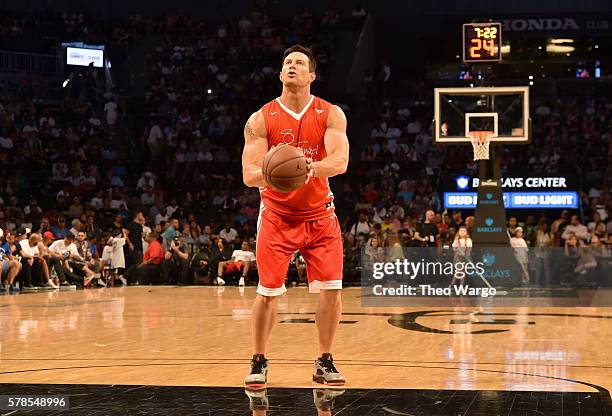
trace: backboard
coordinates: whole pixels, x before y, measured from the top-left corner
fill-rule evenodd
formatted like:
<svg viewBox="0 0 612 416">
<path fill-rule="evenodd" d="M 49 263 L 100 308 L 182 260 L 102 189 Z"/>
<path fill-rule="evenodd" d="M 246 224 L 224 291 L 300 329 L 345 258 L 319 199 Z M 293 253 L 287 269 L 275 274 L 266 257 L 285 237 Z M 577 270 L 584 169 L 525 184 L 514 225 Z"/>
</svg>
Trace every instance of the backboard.
<svg viewBox="0 0 612 416">
<path fill-rule="evenodd" d="M 493 132 L 490 138 L 491 142 L 515 143 L 528 142 L 530 138 L 529 87 L 469 87 L 467 88 L 435 88 L 434 93 L 435 140 L 439 143 L 451 143 L 471 142 L 470 131 L 480 131 L 484 130 Z"/>
</svg>

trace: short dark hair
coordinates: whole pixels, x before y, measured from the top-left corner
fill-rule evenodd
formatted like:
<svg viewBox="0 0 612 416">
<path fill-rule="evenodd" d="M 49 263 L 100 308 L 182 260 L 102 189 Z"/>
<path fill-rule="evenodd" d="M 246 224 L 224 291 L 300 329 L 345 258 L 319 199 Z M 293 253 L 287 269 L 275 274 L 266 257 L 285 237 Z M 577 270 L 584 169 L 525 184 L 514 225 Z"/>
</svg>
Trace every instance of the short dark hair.
<svg viewBox="0 0 612 416">
<path fill-rule="evenodd" d="M 294 52 L 299 52 L 304 54 L 308 57 L 309 61 L 309 72 L 316 72 L 316 68 L 317 66 L 315 57 L 313 52 L 311 49 L 300 44 L 295 44 L 285 50 L 283 56 L 282 64 L 284 64 L 284 61 L 288 55 Z"/>
</svg>

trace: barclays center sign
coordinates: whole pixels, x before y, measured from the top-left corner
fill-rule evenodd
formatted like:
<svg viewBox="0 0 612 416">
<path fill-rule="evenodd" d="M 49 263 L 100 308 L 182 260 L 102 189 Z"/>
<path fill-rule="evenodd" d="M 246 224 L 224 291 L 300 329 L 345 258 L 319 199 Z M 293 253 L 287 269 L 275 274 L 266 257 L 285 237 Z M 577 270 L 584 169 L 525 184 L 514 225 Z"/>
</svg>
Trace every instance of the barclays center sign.
<svg viewBox="0 0 612 416">
<path fill-rule="evenodd" d="M 609 29 L 609 21 L 599 19 L 584 21 L 580 21 L 574 18 L 528 18 L 524 19 L 501 19 L 503 31 L 512 32 L 535 31 L 578 31 L 586 29 L 589 30 L 605 30 Z"/>
</svg>

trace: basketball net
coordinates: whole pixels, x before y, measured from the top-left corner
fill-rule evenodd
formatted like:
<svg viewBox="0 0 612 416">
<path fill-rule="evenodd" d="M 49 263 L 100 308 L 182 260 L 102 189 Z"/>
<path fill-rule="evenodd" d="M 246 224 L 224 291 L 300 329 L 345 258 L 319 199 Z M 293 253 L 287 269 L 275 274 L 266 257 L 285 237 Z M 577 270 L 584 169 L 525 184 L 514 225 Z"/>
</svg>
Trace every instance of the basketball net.
<svg viewBox="0 0 612 416">
<path fill-rule="evenodd" d="M 483 160 L 489 160 L 490 157 L 489 152 L 490 139 L 494 132 L 492 131 L 470 131 L 469 134 L 470 135 L 474 153 L 474 161 Z"/>
</svg>

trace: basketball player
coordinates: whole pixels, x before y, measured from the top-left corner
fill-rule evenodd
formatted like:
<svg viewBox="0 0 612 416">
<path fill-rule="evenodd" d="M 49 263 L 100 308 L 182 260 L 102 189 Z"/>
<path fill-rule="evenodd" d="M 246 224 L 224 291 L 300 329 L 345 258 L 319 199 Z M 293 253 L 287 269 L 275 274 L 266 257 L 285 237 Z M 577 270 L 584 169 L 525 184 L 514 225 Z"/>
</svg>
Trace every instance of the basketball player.
<svg viewBox="0 0 612 416">
<path fill-rule="evenodd" d="M 339 224 L 334 212 L 333 197 L 327 178 L 344 173 L 348 165 L 349 147 L 346 131 L 346 119 L 341 109 L 311 94 L 310 87 L 315 78 L 316 64 L 312 51 L 300 45 L 294 45 L 285 51 L 279 79 L 283 85 L 281 96 L 269 102 L 249 118 L 244 128 L 245 145 L 243 155 L 243 180 L 246 185 L 260 187 L 261 203 L 258 225 L 256 257 L 260 279 L 252 311 L 252 338 L 253 356 L 250 373 L 245 380 L 246 387 L 253 390 L 265 388 L 267 380 L 266 348 L 275 319 L 278 296 L 286 291 L 284 283 L 291 255 L 299 249 L 307 264 L 307 276 L 311 293 L 320 293 L 316 317 L 318 333 L 319 357 L 315 362 L 313 380 L 323 384 L 342 385 L 346 381 L 333 364 L 332 347 L 341 314 L 341 299 L 343 246 Z M 306 184 L 291 193 L 277 192 L 268 187 L 262 173 L 262 162 L 269 148 L 280 145 L 297 146 L 307 157 L 308 180 Z"/>
</svg>

